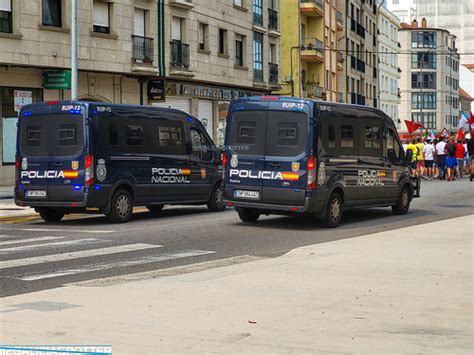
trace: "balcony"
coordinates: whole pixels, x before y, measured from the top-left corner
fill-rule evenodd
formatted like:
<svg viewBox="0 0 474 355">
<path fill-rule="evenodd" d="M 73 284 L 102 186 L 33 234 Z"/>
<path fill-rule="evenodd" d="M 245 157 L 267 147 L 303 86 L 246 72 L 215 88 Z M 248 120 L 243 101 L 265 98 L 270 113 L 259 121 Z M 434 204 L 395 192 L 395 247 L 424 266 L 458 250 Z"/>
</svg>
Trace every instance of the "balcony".
<svg viewBox="0 0 474 355">
<path fill-rule="evenodd" d="M 278 84 L 279 74 L 279 69 L 278 64 L 270 63 L 269 64 L 269 83 L 272 84 Z"/>
<path fill-rule="evenodd" d="M 301 0 L 300 7 L 300 11 L 305 15 L 311 17 L 322 17 L 323 15 L 323 0 Z"/>
<path fill-rule="evenodd" d="M 189 45 L 179 42 L 181 41 L 172 40 L 171 43 L 171 67 L 178 68 L 188 70 L 190 64 L 189 49 Z"/>
<path fill-rule="evenodd" d="M 353 56 L 351 56 L 351 68 L 354 69 L 355 69 L 363 73 L 365 73 L 365 62 Z"/>
<path fill-rule="evenodd" d="M 319 40 L 309 40 L 302 46 L 301 51 L 301 60 L 311 62 L 321 62 L 321 64 L 324 60 L 324 54 L 323 45 L 321 41 Z"/>
<path fill-rule="evenodd" d="M 337 65 L 339 70 L 343 70 L 344 67 L 343 66 L 344 60 L 343 53 L 341 52 L 337 52 Z"/>
<path fill-rule="evenodd" d="M 194 6 L 192 2 L 192 0 L 170 0 L 169 3 L 170 6 L 178 7 L 184 9 L 188 10 L 193 8 Z"/>
<path fill-rule="evenodd" d="M 344 21 L 342 13 L 339 11 L 337 11 L 336 15 L 336 19 L 337 29 L 339 30 L 343 30 L 343 27 Z"/>
<path fill-rule="evenodd" d="M 269 25 L 268 23 L 269 30 L 276 31 L 278 32 L 278 13 L 276 10 L 272 9 L 268 9 L 269 17 Z"/>
<path fill-rule="evenodd" d="M 359 23 L 353 19 L 351 19 L 351 31 L 355 33 L 361 37 L 361 38 L 365 39 L 365 30 L 363 26 Z"/>
<path fill-rule="evenodd" d="M 132 58 L 134 63 L 145 64 L 153 64 L 153 38 L 144 37 L 132 35 L 133 51 L 133 56 Z"/>
<path fill-rule="evenodd" d="M 361 105 L 365 105 L 366 101 L 365 97 L 361 95 L 355 93 L 351 93 L 351 103 L 354 104 Z"/>
</svg>

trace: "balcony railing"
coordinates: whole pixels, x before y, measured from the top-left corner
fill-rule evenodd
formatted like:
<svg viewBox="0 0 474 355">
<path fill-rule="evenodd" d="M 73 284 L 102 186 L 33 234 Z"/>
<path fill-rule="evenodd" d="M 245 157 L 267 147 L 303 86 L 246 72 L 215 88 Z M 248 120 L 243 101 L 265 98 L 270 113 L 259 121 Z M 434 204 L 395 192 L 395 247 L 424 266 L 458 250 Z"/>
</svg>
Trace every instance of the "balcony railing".
<svg viewBox="0 0 474 355">
<path fill-rule="evenodd" d="M 172 41 L 171 42 L 171 66 L 181 68 L 188 69 L 190 64 L 189 51 L 189 45 L 187 44 L 182 43 L 179 41 L 174 40 Z"/>
<path fill-rule="evenodd" d="M 132 35 L 133 49 L 133 62 L 138 63 L 153 64 L 153 38 L 144 37 Z"/>
<path fill-rule="evenodd" d="M 351 103 L 354 104 L 361 105 L 365 105 L 366 101 L 365 97 L 361 95 L 355 93 L 351 93 Z"/>
<path fill-rule="evenodd" d="M 373 77 L 376 78 L 377 78 L 377 70 L 374 66 L 373 71 Z"/>
<path fill-rule="evenodd" d="M 269 64 L 269 83 L 274 84 L 278 84 L 279 70 L 278 64 L 270 63 Z"/>
<path fill-rule="evenodd" d="M 365 30 L 363 26 L 361 24 L 357 23 L 357 31 L 356 33 L 361 37 L 365 39 Z"/>
<path fill-rule="evenodd" d="M 359 59 L 357 59 L 357 67 L 356 69 L 361 72 L 364 73 L 365 73 L 365 62 L 364 62 Z"/>
<path fill-rule="evenodd" d="M 263 71 L 262 69 L 258 69 L 254 68 L 253 70 L 254 74 L 254 81 L 259 82 L 263 82 Z"/>
<path fill-rule="evenodd" d="M 278 31 L 278 13 L 276 10 L 272 9 L 268 9 L 269 15 L 269 23 L 268 25 L 269 29 L 273 30 Z"/>
</svg>

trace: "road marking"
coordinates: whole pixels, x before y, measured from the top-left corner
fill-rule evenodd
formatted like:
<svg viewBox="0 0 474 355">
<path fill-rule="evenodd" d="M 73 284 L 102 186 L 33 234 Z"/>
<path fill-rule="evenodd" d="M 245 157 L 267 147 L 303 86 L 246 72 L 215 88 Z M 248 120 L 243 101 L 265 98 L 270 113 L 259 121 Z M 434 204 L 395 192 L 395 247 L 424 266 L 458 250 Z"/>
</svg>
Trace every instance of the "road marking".
<svg viewBox="0 0 474 355">
<path fill-rule="evenodd" d="M 58 237 L 46 236 L 44 237 L 31 238 L 23 239 L 17 239 L 6 241 L 0 242 L 0 246 L 9 247 L 7 246 L 14 245 L 24 243 L 34 242 L 41 241 L 45 241 L 65 238 L 63 237 Z M 13 237 L 15 236 L 11 236 L 9 237 Z"/>
<path fill-rule="evenodd" d="M 21 277 L 16 277 L 15 279 L 26 281 L 34 281 L 64 276 L 73 275 L 89 272 L 108 270 L 121 267 L 127 267 L 158 262 L 184 258 L 193 257 L 211 254 L 215 254 L 215 251 L 195 250 L 189 250 L 176 253 L 169 253 L 156 256 L 149 256 L 130 260 L 111 263 L 99 263 L 80 268 L 70 269 L 60 269 L 53 272 L 37 274 Z"/>
<path fill-rule="evenodd" d="M 117 231 L 113 230 L 86 230 L 64 229 L 42 228 L 16 228 L 13 230 L 18 231 L 24 231 L 45 232 L 66 232 L 83 233 L 102 234 L 113 233 Z M 0 229 L 3 230 L 11 230 L 13 229 L 1 228 Z"/>
<path fill-rule="evenodd" d="M 70 260 L 82 258 L 113 254 L 125 252 L 136 251 L 147 249 L 159 248 L 164 247 L 161 245 L 137 243 L 137 244 L 124 245 L 113 247 L 94 249 L 89 250 L 43 256 L 0 261 L 0 269 L 37 264 L 41 264 L 51 262 Z"/>
<path fill-rule="evenodd" d="M 7 248 L 0 249 L 0 254 L 4 254 L 9 253 L 13 251 L 18 252 L 32 251 L 36 251 L 42 249 L 47 249 L 53 247 L 71 246 L 75 245 L 86 244 L 90 244 L 102 242 L 107 242 L 110 240 L 103 240 L 92 238 L 87 238 L 85 239 L 72 240 L 66 241 L 49 243 L 30 245 L 17 247 Z"/>
</svg>

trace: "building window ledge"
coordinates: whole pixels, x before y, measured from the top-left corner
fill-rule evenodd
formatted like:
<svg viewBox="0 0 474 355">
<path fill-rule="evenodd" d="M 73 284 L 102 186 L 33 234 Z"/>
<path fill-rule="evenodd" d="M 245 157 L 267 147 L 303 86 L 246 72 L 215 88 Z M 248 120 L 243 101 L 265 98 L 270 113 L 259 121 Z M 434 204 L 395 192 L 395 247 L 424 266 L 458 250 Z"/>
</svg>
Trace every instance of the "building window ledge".
<svg viewBox="0 0 474 355">
<path fill-rule="evenodd" d="M 269 36 L 276 37 L 280 37 L 281 35 L 281 34 L 278 30 L 270 29 L 269 28 L 268 35 Z"/>
<path fill-rule="evenodd" d="M 268 33 L 267 32 L 267 29 L 261 26 L 255 24 L 254 23 L 252 27 L 254 31 L 260 32 L 264 34 Z"/>
<path fill-rule="evenodd" d="M 95 32 L 91 30 L 90 32 L 90 36 L 92 37 L 96 37 L 109 39 L 113 39 L 115 40 L 119 38 L 118 34 L 112 33 L 111 34 Z"/>
<path fill-rule="evenodd" d="M 202 49 L 198 48 L 197 51 L 198 53 L 207 54 L 207 55 L 211 54 L 211 51 L 210 50 Z"/>
<path fill-rule="evenodd" d="M 265 82 L 261 81 L 255 81 L 254 79 L 253 84 L 254 87 L 265 88 L 267 87 L 267 84 Z"/>
<path fill-rule="evenodd" d="M 169 5 L 181 8 L 188 10 L 194 8 L 194 3 L 193 5 L 192 1 L 186 0 L 170 0 Z"/>
<path fill-rule="evenodd" d="M 229 56 L 231 55 L 227 54 L 218 53 L 218 54 L 217 56 L 221 58 L 228 59 L 231 57 Z"/>
<path fill-rule="evenodd" d="M 135 73 L 154 74 L 158 74 L 158 70 L 157 66 L 150 65 L 139 63 L 134 63 L 136 64 L 132 64 L 131 71 Z"/>
<path fill-rule="evenodd" d="M 249 70 L 249 68 L 245 66 L 236 65 L 235 63 L 234 68 L 235 69 L 247 71 Z"/>
<path fill-rule="evenodd" d="M 234 8 L 241 11 L 246 12 L 248 12 L 248 9 L 244 7 L 239 6 L 235 4 L 234 3 Z"/>
<path fill-rule="evenodd" d="M 0 32 L 0 38 L 18 39 L 20 39 L 24 36 L 23 35 L 16 33 L 12 33 Z"/>
<path fill-rule="evenodd" d="M 62 27 L 49 26 L 40 24 L 39 23 L 38 28 L 40 30 L 56 32 L 65 33 L 70 33 L 70 28 Z"/>
<path fill-rule="evenodd" d="M 181 68 L 171 67 L 170 70 L 170 75 L 174 76 L 193 77 L 194 77 L 194 73 L 190 70 L 183 69 Z"/>
</svg>

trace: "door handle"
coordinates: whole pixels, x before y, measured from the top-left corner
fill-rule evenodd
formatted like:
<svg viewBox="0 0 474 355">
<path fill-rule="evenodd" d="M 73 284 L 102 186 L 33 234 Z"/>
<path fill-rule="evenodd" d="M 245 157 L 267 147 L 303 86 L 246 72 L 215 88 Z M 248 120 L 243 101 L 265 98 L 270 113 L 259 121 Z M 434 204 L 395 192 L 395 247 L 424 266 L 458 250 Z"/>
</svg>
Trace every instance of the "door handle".
<svg viewBox="0 0 474 355">
<path fill-rule="evenodd" d="M 55 167 L 58 167 L 63 166 L 63 163 L 61 163 L 55 162 L 57 163 L 53 163 L 54 168 Z"/>
<path fill-rule="evenodd" d="M 281 166 L 281 164 L 277 162 L 272 162 L 274 163 L 270 163 L 270 167 L 275 167 L 276 168 Z"/>
</svg>

